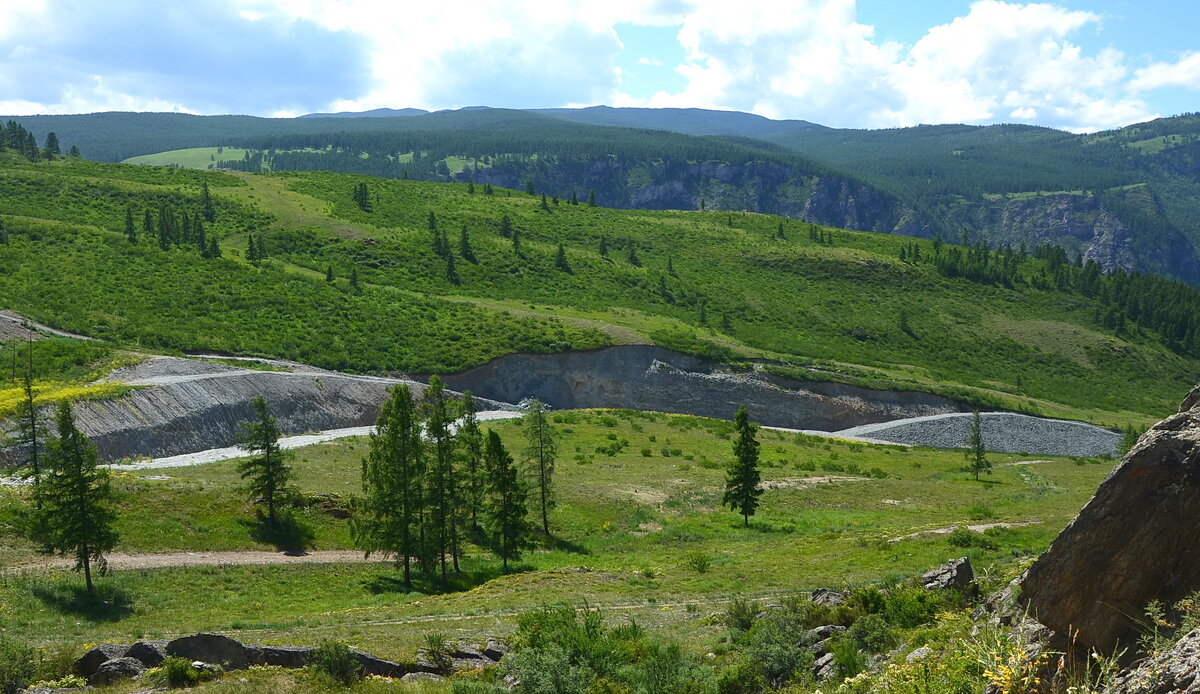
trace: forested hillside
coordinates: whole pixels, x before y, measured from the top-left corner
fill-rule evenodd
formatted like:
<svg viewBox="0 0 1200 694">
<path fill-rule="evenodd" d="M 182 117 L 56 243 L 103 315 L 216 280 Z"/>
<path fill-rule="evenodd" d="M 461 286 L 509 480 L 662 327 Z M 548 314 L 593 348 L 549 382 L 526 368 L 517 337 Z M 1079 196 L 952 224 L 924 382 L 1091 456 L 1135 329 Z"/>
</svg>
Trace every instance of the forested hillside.
<svg viewBox="0 0 1200 694">
<path fill-rule="evenodd" d="M 619 342 L 650 342 L 727 361 L 764 360 L 770 370 L 793 377 L 938 392 L 986 404 L 1113 423 L 1143 420 L 1167 410 L 1200 370 L 1200 293 L 1177 282 L 1122 272 L 1104 276 L 1095 262 L 1079 267 L 1058 248 L 966 247 L 896 236 L 853 232 L 752 213 L 619 210 L 482 184 L 416 182 L 327 173 L 237 174 L 92 163 L 73 157 L 29 159 L 9 152 L 0 164 L 0 296 L 5 306 L 74 331 L 157 348 L 216 351 L 290 358 L 326 367 L 371 372 L 448 372 L 476 365 L 502 354 L 589 348 Z"/>
</svg>

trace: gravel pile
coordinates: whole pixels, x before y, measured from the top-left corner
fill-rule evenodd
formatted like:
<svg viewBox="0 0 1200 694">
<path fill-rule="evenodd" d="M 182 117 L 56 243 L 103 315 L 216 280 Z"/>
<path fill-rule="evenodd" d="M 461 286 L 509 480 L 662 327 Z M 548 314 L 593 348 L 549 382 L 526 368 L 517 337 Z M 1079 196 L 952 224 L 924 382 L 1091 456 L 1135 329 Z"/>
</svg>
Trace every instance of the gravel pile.
<svg viewBox="0 0 1200 694">
<path fill-rule="evenodd" d="M 1036 417 L 1011 413 L 980 413 L 984 446 L 990 451 L 1091 457 L 1115 455 L 1121 438 L 1118 433 L 1085 423 Z M 970 432 L 972 414 L 954 413 L 913 418 L 860 426 L 836 432 L 840 435 L 870 438 L 914 445 L 944 448 L 965 448 Z"/>
</svg>

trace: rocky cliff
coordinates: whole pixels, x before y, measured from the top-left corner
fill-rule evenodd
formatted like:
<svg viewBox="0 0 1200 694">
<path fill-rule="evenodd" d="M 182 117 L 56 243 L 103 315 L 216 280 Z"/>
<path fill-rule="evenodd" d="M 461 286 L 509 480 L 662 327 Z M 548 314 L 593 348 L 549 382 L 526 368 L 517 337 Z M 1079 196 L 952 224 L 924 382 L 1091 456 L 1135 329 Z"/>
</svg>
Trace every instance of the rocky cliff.
<svg viewBox="0 0 1200 694">
<path fill-rule="evenodd" d="M 1183 401 L 1179 412 L 1152 427 L 1108 476 L 1082 511 L 1030 568 L 1021 586 L 1020 601 L 1034 618 L 1060 634 L 1072 634 L 1077 647 L 1111 653 L 1134 646 L 1146 604 L 1155 599 L 1169 605 L 1200 588 L 1200 477 L 1200 386 Z"/>
</svg>

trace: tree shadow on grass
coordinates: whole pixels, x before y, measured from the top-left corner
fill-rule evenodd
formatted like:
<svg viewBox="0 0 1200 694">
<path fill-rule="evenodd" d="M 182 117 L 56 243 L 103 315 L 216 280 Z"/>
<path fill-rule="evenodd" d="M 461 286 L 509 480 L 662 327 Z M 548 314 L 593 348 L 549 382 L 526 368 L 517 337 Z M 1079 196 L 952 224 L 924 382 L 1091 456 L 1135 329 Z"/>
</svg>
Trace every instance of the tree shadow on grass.
<svg viewBox="0 0 1200 694">
<path fill-rule="evenodd" d="M 551 535 L 542 539 L 546 549 L 568 552 L 573 554 L 590 555 L 590 551 L 582 545 L 576 542 L 555 536 Z"/>
<path fill-rule="evenodd" d="M 122 589 L 109 585 L 97 585 L 95 594 L 89 594 L 83 585 L 50 584 L 33 586 L 31 593 L 49 607 L 61 613 L 68 614 L 94 622 L 116 622 L 132 614 L 132 601 Z"/>
<path fill-rule="evenodd" d="M 241 520 L 241 524 L 247 528 L 252 539 L 258 542 L 271 545 L 281 552 L 294 555 L 300 555 L 315 547 L 315 533 L 311 527 L 290 512 L 280 512 L 274 522 L 262 512 L 257 512 L 255 520 Z"/>
<path fill-rule="evenodd" d="M 460 573 L 448 572 L 446 584 L 441 583 L 440 574 L 430 577 L 420 576 L 414 566 L 412 588 L 404 584 L 402 573 L 398 572 L 378 575 L 365 580 L 363 584 L 368 591 L 374 594 L 415 592 L 427 595 L 440 595 L 467 591 L 503 575 L 501 563 L 497 562 L 466 569 Z M 521 573 L 533 570 L 532 565 L 523 564 L 510 564 L 508 574 Z"/>
</svg>

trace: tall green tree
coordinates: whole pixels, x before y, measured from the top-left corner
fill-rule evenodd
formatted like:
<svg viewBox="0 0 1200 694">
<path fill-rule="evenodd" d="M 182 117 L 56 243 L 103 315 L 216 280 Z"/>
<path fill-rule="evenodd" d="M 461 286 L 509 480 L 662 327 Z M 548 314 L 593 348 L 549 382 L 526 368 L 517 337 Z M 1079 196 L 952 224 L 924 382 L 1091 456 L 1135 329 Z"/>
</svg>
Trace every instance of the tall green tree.
<svg viewBox="0 0 1200 694">
<path fill-rule="evenodd" d="M 61 150 L 59 140 L 57 134 L 52 131 L 47 133 L 45 140 L 45 146 L 44 148 L 49 158 L 52 158 L 56 155 L 61 155 Z"/>
<path fill-rule="evenodd" d="M 758 466 L 759 444 L 755 438 L 756 428 L 750 423 L 745 406 L 740 406 L 735 417 L 735 430 L 737 438 L 734 444 L 734 459 L 728 469 L 723 500 L 723 504 L 742 515 L 747 528 L 749 523 L 749 517 L 755 514 L 762 491 L 759 486 L 761 478 Z"/>
<path fill-rule="evenodd" d="M 280 430 L 264 398 L 258 395 L 252 402 L 255 417 L 250 421 L 241 424 L 240 445 L 253 455 L 238 465 L 238 471 L 243 479 L 248 480 L 247 491 L 252 499 L 263 499 L 268 508 L 268 519 L 273 525 L 278 523 L 278 508 L 290 490 L 289 485 L 292 475 L 292 469 L 287 460 L 287 455 L 279 445 Z"/>
<path fill-rule="evenodd" d="M 470 243 L 469 234 L 466 224 L 463 224 L 460 232 L 459 243 L 459 255 L 465 260 L 474 264 L 479 263 Z"/>
<path fill-rule="evenodd" d="M 418 408 L 407 385 L 401 384 L 393 387 L 378 416 L 374 432 L 370 435 L 368 453 L 362 464 L 363 499 L 357 503 L 351 523 L 351 531 L 354 542 L 368 557 L 375 553 L 395 559 L 402 566 L 405 586 L 412 588 L 411 562 L 422 556 L 420 519 L 423 500 L 425 461 Z"/>
<path fill-rule="evenodd" d="M 506 214 L 502 216 L 499 233 L 502 237 L 508 238 L 513 235 L 513 228 L 512 221 L 509 215 Z"/>
<path fill-rule="evenodd" d="M 440 379 L 435 374 L 431 378 L 423 399 L 424 429 L 428 448 L 429 471 L 427 477 L 427 495 L 428 518 L 436 547 L 443 584 L 447 581 L 447 553 L 451 558 L 455 571 L 459 571 L 458 560 L 461 548 L 459 530 L 461 526 L 458 481 L 455 468 L 455 443 L 452 427 L 455 418 L 451 408 L 451 403 Z"/>
<path fill-rule="evenodd" d="M 596 196 L 594 190 L 590 190 L 587 201 L 588 206 L 593 207 L 597 206 Z"/>
<path fill-rule="evenodd" d="M 970 469 L 976 481 L 980 480 L 980 474 L 985 472 L 991 474 L 992 465 L 986 456 L 986 450 L 982 432 L 982 419 L 979 411 L 975 410 L 972 415 L 965 454 Z"/>
<path fill-rule="evenodd" d="M 155 231 L 155 224 L 152 212 L 148 207 L 144 213 L 142 230 L 144 235 L 149 238 L 153 238 Z"/>
<path fill-rule="evenodd" d="M 46 444 L 46 437 L 43 432 L 45 427 L 39 410 L 35 402 L 33 372 L 33 339 L 31 334 L 27 343 L 25 367 L 21 376 L 21 394 L 14 417 L 16 421 L 16 430 L 13 443 L 21 453 L 21 462 L 28 470 L 29 474 L 35 485 L 40 481 L 42 470 L 42 454 Z M 14 361 L 17 355 L 14 349 Z"/>
<path fill-rule="evenodd" d="M 95 594 L 92 571 L 94 565 L 103 575 L 106 571 L 105 555 L 120 541 L 115 526 L 118 516 L 107 470 L 99 467 L 96 447 L 76 426 L 71 404 L 65 400 L 58 405 L 56 419 L 57 436 L 47 445 L 46 474 L 33 490 L 42 507 L 35 514 L 36 533 L 43 552 L 75 557 L 75 569 L 84 571 L 88 594 Z"/>
<path fill-rule="evenodd" d="M 461 278 L 456 268 L 454 256 L 452 253 L 448 253 L 446 257 L 447 266 L 446 264 L 445 278 L 449 283 L 457 286 L 461 284 Z"/>
<path fill-rule="evenodd" d="M 460 403 L 460 417 L 456 434 L 461 465 L 460 466 L 462 513 L 464 520 L 469 518 L 471 531 L 477 531 L 480 527 L 479 517 L 482 510 L 487 484 L 486 468 L 484 462 L 484 438 L 478 423 L 476 401 L 470 391 L 464 391 Z"/>
<path fill-rule="evenodd" d="M 557 453 L 557 433 L 552 427 L 544 405 L 540 400 L 534 399 L 530 403 L 522 422 L 527 444 L 524 452 L 527 466 L 526 473 L 536 494 L 544 534 L 550 536 L 549 511 L 554 505 L 553 477 Z"/>
<path fill-rule="evenodd" d="M 531 536 L 526 505 L 527 489 L 525 484 L 520 478 L 512 457 L 505 448 L 498 434 L 488 429 L 485 457 L 490 483 L 488 504 L 486 508 L 485 525 L 493 552 L 502 559 L 504 572 L 508 572 L 510 560 L 519 560 L 522 550 L 532 546 Z"/>
<path fill-rule="evenodd" d="M 131 243 L 137 243 L 137 233 L 133 215 L 132 207 L 127 207 L 125 217 L 124 232 L 127 240 Z"/>
<path fill-rule="evenodd" d="M 211 223 L 215 221 L 216 217 L 216 210 L 208 185 L 207 181 L 202 183 L 201 202 L 201 211 L 204 221 Z"/>
<path fill-rule="evenodd" d="M 565 254 L 565 250 L 563 244 L 559 242 L 556 253 L 555 264 L 556 268 L 569 274 L 573 272 Z"/>
</svg>

